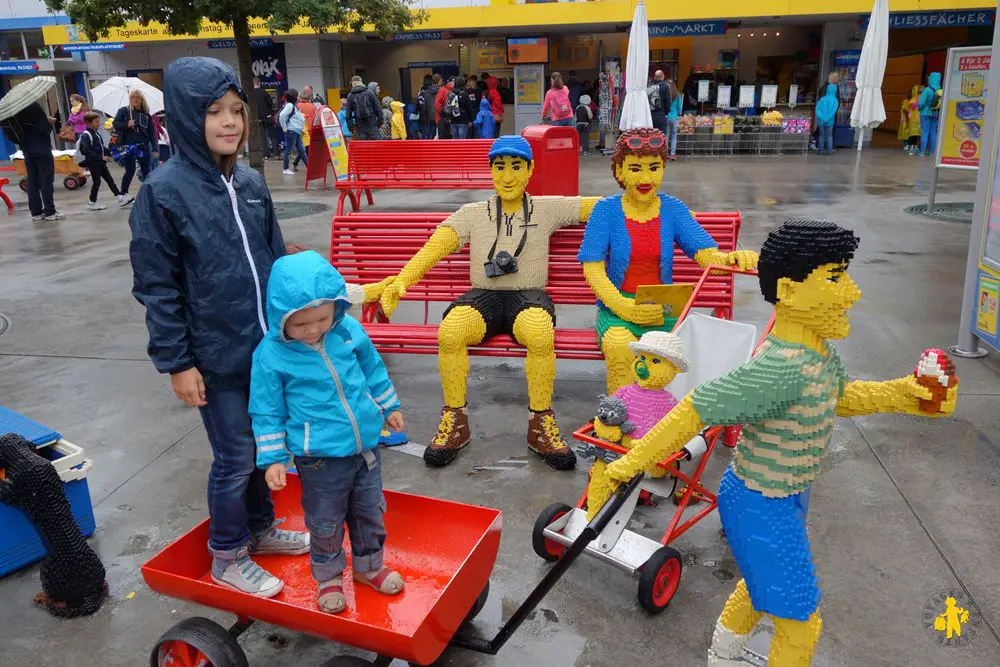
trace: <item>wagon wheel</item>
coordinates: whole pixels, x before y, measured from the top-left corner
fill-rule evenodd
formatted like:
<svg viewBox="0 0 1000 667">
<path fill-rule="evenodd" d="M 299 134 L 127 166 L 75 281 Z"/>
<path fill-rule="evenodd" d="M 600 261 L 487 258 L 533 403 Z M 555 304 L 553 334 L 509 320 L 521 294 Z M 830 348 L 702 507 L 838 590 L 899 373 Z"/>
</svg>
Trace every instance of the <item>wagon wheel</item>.
<svg viewBox="0 0 1000 667">
<path fill-rule="evenodd" d="M 638 599 L 640 604 L 649 614 L 654 615 L 658 614 L 666 608 L 674 595 L 679 585 L 682 568 L 681 556 L 678 551 L 670 547 L 661 547 L 650 557 L 642 567 L 638 589 Z"/>
<path fill-rule="evenodd" d="M 78 177 L 79 186 L 82 187 L 86 185 L 87 181 L 88 180 L 86 175 L 82 175 Z"/>
<path fill-rule="evenodd" d="M 484 608 L 488 600 L 490 588 L 490 583 L 488 579 L 484 588 L 476 600 L 463 621 L 463 624 L 471 622 Z"/>
<path fill-rule="evenodd" d="M 165 632 L 152 650 L 150 661 L 150 667 L 249 667 L 246 655 L 229 632 L 213 621 L 200 617 L 192 617 L 182 621 Z"/>
<path fill-rule="evenodd" d="M 72 176 L 67 176 L 63 181 L 65 188 L 72 191 L 78 188 L 81 184 L 76 177 Z"/>
<path fill-rule="evenodd" d="M 21 178 L 18 184 L 18 185 L 21 190 L 25 192 L 27 192 L 28 187 L 27 180 L 26 178 Z"/>
<path fill-rule="evenodd" d="M 561 503 L 554 503 L 543 510 L 536 521 L 532 533 L 532 546 L 536 554 L 546 561 L 553 562 L 559 559 L 565 551 L 565 546 L 544 536 L 544 530 L 552 523 L 572 510 L 571 506 Z"/>
</svg>

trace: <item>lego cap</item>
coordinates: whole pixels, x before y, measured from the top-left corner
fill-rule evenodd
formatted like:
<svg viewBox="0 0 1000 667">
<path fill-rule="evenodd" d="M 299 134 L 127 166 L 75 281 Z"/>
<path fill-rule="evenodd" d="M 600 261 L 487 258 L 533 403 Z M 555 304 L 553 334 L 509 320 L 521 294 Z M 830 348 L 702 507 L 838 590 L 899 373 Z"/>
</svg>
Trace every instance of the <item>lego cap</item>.
<svg viewBox="0 0 1000 667">
<path fill-rule="evenodd" d="M 490 160 L 502 156 L 519 157 L 529 161 L 533 161 L 533 156 L 531 146 L 523 137 L 515 135 L 500 136 L 493 142 L 488 156 Z"/>
</svg>

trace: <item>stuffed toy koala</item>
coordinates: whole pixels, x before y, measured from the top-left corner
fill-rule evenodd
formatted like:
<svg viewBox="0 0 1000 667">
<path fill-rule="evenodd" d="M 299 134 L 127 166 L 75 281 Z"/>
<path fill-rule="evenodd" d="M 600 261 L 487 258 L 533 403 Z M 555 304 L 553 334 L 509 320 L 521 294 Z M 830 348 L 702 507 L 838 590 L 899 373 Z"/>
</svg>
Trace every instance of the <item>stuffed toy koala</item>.
<svg viewBox="0 0 1000 667">
<path fill-rule="evenodd" d="M 626 405 L 620 398 L 613 396 L 607 396 L 603 394 L 599 396 L 599 404 L 597 412 L 597 419 L 603 424 L 607 426 L 618 426 L 623 434 L 627 434 L 631 433 L 635 430 L 635 426 L 632 422 L 627 420 L 628 414 L 628 410 Z"/>
</svg>

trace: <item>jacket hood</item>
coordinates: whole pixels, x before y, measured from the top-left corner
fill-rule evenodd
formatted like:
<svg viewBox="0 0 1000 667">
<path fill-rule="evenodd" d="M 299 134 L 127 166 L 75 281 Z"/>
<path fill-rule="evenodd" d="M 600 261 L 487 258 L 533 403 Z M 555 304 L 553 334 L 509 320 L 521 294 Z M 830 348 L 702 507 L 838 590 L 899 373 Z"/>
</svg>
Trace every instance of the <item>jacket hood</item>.
<svg viewBox="0 0 1000 667">
<path fill-rule="evenodd" d="M 351 91 L 352 93 L 362 91 L 367 89 L 367 86 L 363 83 L 357 83 L 352 86 Z"/>
<path fill-rule="evenodd" d="M 485 95 L 480 101 L 479 107 L 480 111 L 484 112 L 491 113 L 491 109 L 492 109 L 490 101 Z"/>
<path fill-rule="evenodd" d="M 489 89 L 494 90 L 498 88 L 498 78 L 491 76 L 487 79 L 486 84 Z"/>
<path fill-rule="evenodd" d="M 579 99 L 579 103 L 588 106 L 590 105 L 592 101 L 590 96 L 585 94 L 582 94 Z"/>
<path fill-rule="evenodd" d="M 393 113 L 402 113 L 404 106 L 403 102 L 397 101 L 393 101 L 390 105 Z"/>
<path fill-rule="evenodd" d="M 344 279 L 330 263 L 315 251 L 307 251 L 281 257 L 273 265 L 267 287 L 267 308 L 268 322 L 273 323 L 267 334 L 285 342 L 291 342 L 285 337 L 284 330 L 287 318 L 299 310 L 333 301 L 335 306 L 333 327 L 337 325 L 350 307 Z"/>
<path fill-rule="evenodd" d="M 171 118 L 170 131 L 172 148 L 200 168 L 212 172 L 219 172 L 218 167 L 208 148 L 205 136 L 205 119 L 208 106 L 231 89 L 236 91 L 245 103 L 247 98 L 239 83 L 238 75 L 230 66 L 217 59 L 205 57 L 183 57 L 174 61 L 167 69 L 164 79 L 164 95 L 167 114 Z"/>
<path fill-rule="evenodd" d="M 836 98 L 838 86 L 831 83 L 827 85 L 826 90 L 824 94 L 824 97 Z"/>
<path fill-rule="evenodd" d="M 374 81 L 367 83 L 367 88 L 373 93 L 377 95 L 378 83 Z"/>
<path fill-rule="evenodd" d="M 938 72 L 931 72 L 928 77 L 928 85 L 936 91 L 941 89 L 941 74 Z"/>
<path fill-rule="evenodd" d="M 918 98 L 920 91 L 920 86 L 919 84 L 912 86 L 911 92 L 910 99 L 914 99 Z"/>
</svg>

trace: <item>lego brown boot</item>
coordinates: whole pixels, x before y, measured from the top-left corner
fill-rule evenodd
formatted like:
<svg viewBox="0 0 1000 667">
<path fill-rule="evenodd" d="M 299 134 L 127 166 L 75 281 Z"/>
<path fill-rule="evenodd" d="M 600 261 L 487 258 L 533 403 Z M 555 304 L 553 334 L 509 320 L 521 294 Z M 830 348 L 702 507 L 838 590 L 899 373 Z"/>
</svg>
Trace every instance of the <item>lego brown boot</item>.
<svg viewBox="0 0 1000 667">
<path fill-rule="evenodd" d="M 443 407 L 442 414 L 437 433 L 429 446 L 425 449 L 423 458 L 428 465 L 435 467 L 443 467 L 452 462 L 457 456 L 459 451 L 469 444 L 471 438 L 468 419 L 467 407 L 457 408 Z"/>
<path fill-rule="evenodd" d="M 576 456 L 561 436 L 553 410 L 548 410 L 539 412 L 530 411 L 527 439 L 529 448 L 542 456 L 547 465 L 558 470 L 570 470 L 575 468 Z"/>
</svg>

